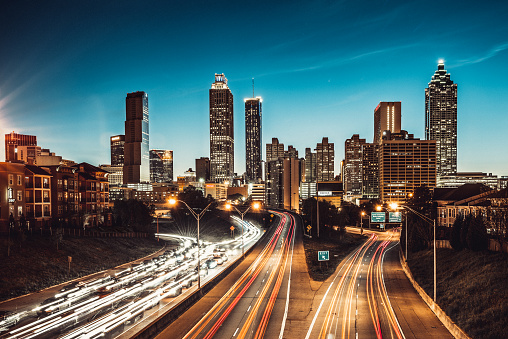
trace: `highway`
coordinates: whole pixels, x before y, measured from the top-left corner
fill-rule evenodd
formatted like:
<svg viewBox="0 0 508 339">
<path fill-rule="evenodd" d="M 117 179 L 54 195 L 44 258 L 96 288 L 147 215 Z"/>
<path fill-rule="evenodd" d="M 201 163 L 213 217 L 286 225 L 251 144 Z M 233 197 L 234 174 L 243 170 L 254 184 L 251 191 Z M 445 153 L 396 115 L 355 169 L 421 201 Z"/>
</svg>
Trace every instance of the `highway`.
<svg viewBox="0 0 508 339">
<path fill-rule="evenodd" d="M 289 309 L 289 299 L 285 297 L 291 289 L 291 270 L 294 245 L 295 225 L 295 219 L 290 213 L 270 212 L 278 216 L 279 222 L 276 227 L 272 227 L 271 232 L 252 254 L 233 272 L 213 290 L 161 333 L 157 338 L 213 338 L 261 338 L 266 337 L 271 338 L 281 336 L 285 329 L 285 322 Z"/>
<path fill-rule="evenodd" d="M 451 335 L 417 294 L 402 271 L 398 256 L 398 230 L 383 232 L 366 231 L 366 241 L 339 264 L 334 274 L 324 282 L 312 281 L 307 272 L 300 219 L 283 212 L 279 225 L 251 255 L 219 284 L 162 332 L 157 338 L 289 338 L 434 338 L 452 338 Z M 348 228 L 348 232 L 359 233 L 356 228 Z"/>
<path fill-rule="evenodd" d="M 169 237 L 178 239 L 181 245 L 164 253 L 143 262 L 93 276 L 87 280 L 75 281 L 43 293 L 46 299 L 37 298 L 37 294 L 30 295 L 5 303 L 11 305 L 27 305 L 0 321 L 0 338 L 93 338 L 114 337 L 120 335 L 134 325 L 141 319 L 169 305 L 195 290 L 198 279 L 204 283 L 220 272 L 229 258 L 236 259 L 240 255 L 242 242 L 240 238 L 214 243 L 201 243 L 201 268 L 198 276 L 197 259 L 198 246 L 194 239 L 176 235 L 168 235 L 160 234 L 161 238 Z M 261 237 L 261 230 L 246 221 L 241 227 L 245 227 L 243 243 L 247 247 L 251 246 Z M 234 217 L 238 224 L 242 221 Z"/>
</svg>

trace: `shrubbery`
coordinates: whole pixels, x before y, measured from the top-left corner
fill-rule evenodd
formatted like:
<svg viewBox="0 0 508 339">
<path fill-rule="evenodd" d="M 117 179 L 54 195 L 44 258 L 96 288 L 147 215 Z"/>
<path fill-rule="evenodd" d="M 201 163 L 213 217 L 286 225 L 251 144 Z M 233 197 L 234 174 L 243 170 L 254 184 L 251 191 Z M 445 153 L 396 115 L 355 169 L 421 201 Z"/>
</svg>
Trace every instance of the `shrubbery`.
<svg viewBox="0 0 508 339">
<path fill-rule="evenodd" d="M 470 215 L 466 216 L 458 215 L 452 227 L 452 231 L 450 237 L 450 244 L 454 250 L 460 250 L 467 248 L 476 251 L 486 250 L 488 247 L 488 239 L 486 227 L 483 217 L 480 215 L 476 216 Z"/>
</svg>

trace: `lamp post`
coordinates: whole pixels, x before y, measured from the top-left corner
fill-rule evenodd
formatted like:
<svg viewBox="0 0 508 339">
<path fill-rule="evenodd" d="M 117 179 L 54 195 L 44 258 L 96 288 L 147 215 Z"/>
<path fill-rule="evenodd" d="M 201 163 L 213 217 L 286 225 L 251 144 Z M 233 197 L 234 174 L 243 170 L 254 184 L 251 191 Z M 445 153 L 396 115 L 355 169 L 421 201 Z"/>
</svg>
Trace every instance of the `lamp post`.
<svg viewBox="0 0 508 339">
<path fill-rule="evenodd" d="M 361 213 L 361 233 L 363 236 L 363 218 L 365 214 L 365 213 L 363 210 Z"/>
<path fill-rule="evenodd" d="M 200 213 L 196 213 L 187 203 L 181 200 L 170 199 L 168 204 L 173 205 L 177 203 L 175 202 L 182 202 L 188 209 L 195 218 L 197 221 L 197 232 L 198 254 L 198 261 L 197 265 L 198 281 L 198 289 L 199 291 L 201 287 L 200 278 L 200 268 L 201 270 L 200 263 L 200 220 L 201 218 L 209 207 L 213 202 L 213 201 L 208 204 Z"/>
<path fill-rule="evenodd" d="M 433 226 L 433 257 L 434 283 L 434 302 L 436 302 L 437 288 L 437 273 L 436 250 L 436 223 L 435 219 L 432 219 L 411 208 L 407 206 L 400 206 L 400 207 L 408 210 L 412 212 L 418 216 L 423 220 L 429 224 Z M 407 213 L 406 211 L 406 257 L 407 255 Z M 392 209 L 396 209 L 399 207 L 396 203 L 391 204 Z M 407 261 L 407 256 L 406 259 Z"/>
<path fill-rule="evenodd" d="M 228 210 L 232 208 L 238 212 L 241 216 L 242 222 L 241 228 L 242 234 L 241 236 L 242 240 L 242 257 L 245 258 L 244 253 L 244 231 L 243 233 L 244 226 L 243 221 L 244 223 L 244 216 L 252 207 L 257 210 L 258 208 L 259 210 L 260 204 L 257 202 L 255 202 L 255 203 L 249 206 L 243 213 L 238 210 L 235 206 L 228 203 L 225 207 Z"/>
</svg>

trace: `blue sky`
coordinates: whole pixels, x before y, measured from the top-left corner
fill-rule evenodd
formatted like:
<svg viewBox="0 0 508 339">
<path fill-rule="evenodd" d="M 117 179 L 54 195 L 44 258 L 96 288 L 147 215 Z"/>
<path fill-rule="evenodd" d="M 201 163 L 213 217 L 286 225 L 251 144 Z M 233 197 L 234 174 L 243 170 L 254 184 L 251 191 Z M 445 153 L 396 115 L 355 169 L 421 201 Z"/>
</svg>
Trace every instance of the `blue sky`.
<svg viewBox="0 0 508 339">
<path fill-rule="evenodd" d="M 255 95 L 263 97 L 263 145 L 276 136 L 283 144 L 295 146 L 303 156 L 306 147 L 315 148 L 324 136 L 336 145 L 336 175 L 339 161 L 344 157 L 344 141 L 355 133 L 373 142 L 373 110 L 380 101 L 402 101 L 402 128 L 420 138 L 424 138 L 424 90 L 437 67 L 438 60 L 443 59 L 453 81 L 458 84 L 458 171 L 480 171 L 508 176 L 508 113 L 508 3 L 495 1 L 368 1 L 80 1 L 53 1 L 37 2 L 21 0 L 4 3 L 0 19 L 0 134 L 15 132 L 37 135 L 38 144 L 68 159 L 97 165 L 110 163 L 109 136 L 124 133 L 126 93 L 141 90 L 148 92 L 150 115 L 150 149 L 173 149 L 175 177 L 194 165 L 194 159 L 209 155 L 208 91 L 216 73 L 225 73 L 234 96 L 235 124 L 235 172 L 243 173 L 245 168 L 244 98 L 252 96 L 251 78 L 255 78 Z M 2 146 L 0 158 L 5 159 Z"/>
</svg>

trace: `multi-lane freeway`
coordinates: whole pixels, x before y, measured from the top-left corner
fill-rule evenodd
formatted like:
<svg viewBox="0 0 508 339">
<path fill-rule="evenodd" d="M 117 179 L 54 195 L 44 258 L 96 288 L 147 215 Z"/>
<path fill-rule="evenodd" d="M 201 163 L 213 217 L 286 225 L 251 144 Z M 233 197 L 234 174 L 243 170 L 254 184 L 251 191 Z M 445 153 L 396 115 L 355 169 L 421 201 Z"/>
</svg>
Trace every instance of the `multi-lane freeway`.
<svg viewBox="0 0 508 339">
<path fill-rule="evenodd" d="M 366 232 L 366 241 L 341 262 L 334 274 L 323 283 L 312 281 L 308 275 L 302 241 L 302 225 L 299 218 L 285 212 L 279 213 L 280 223 L 252 255 L 204 298 L 193 306 L 163 332 L 158 338 L 317 338 L 452 338 L 450 334 L 416 293 L 402 271 L 398 257 L 398 230 L 383 232 Z"/>
<path fill-rule="evenodd" d="M 451 338 L 450 334 L 416 293 L 402 271 L 398 256 L 398 229 L 382 232 L 365 232 L 365 242 L 342 261 L 332 276 L 324 282 L 313 281 L 309 278 L 303 244 L 303 226 L 299 216 L 286 212 L 271 211 L 279 220 L 255 246 L 242 262 L 211 290 L 159 334 L 158 338 L 349 338 Z M 89 280 L 67 285 L 51 298 L 31 309 L 18 312 L 15 323 L 3 321 L 1 337 L 10 338 L 70 338 L 129 337 L 137 333 L 133 328 L 145 326 L 141 318 L 156 317 L 159 311 L 186 298 L 185 294 L 195 291 L 198 278 L 204 284 L 217 272 L 214 263 L 223 255 L 217 248 L 230 248 L 230 255 L 242 245 L 239 239 L 218 244 L 203 244 L 201 248 L 201 270 L 197 271 L 197 245 L 184 238 L 181 246 L 142 264 Z M 261 236 L 259 229 L 247 223 L 244 244 L 251 247 Z"/>
</svg>

